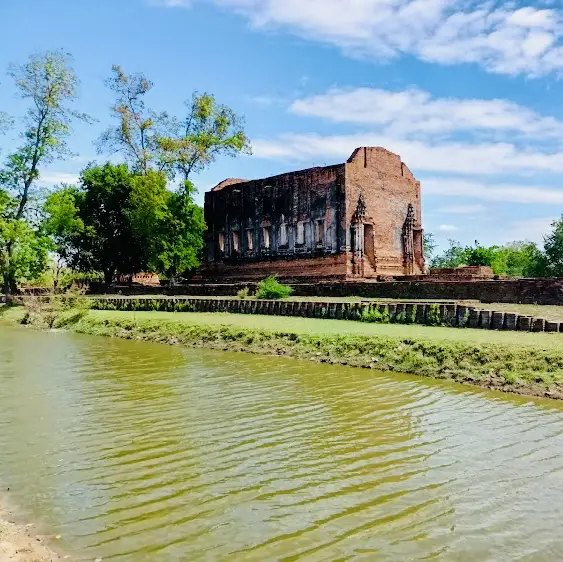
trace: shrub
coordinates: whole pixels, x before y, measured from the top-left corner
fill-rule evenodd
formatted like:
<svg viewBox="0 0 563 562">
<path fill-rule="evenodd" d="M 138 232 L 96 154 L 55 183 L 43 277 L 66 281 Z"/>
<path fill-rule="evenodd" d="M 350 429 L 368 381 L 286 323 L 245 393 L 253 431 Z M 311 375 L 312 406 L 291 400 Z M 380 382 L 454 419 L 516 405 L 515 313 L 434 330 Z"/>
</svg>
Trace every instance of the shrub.
<svg viewBox="0 0 563 562">
<path fill-rule="evenodd" d="M 379 323 L 383 322 L 383 316 L 381 312 L 376 308 L 370 307 L 372 308 L 364 308 L 360 319 L 362 322 L 375 323 Z"/>
<path fill-rule="evenodd" d="M 378 308 L 382 318 L 381 317 L 381 322 L 384 323 L 390 323 L 391 319 L 389 311 L 389 307 L 386 305 L 379 305 L 379 307 Z"/>
<path fill-rule="evenodd" d="M 375 307 L 377 306 L 373 306 L 364 308 L 362 312 L 358 319 L 363 322 L 374 323 L 390 323 L 390 318 L 389 311 L 387 306 Z"/>
<path fill-rule="evenodd" d="M 237 294 L 237 298 L 243 300 L 247 299 L 250 295 L 250 291 L 248 287 L 244 287 L 244 288 L 238 291 Z"/>
<path fill-rule="evenodd" d="M 440 305 L 436 304 L 430 304 L 427 314 L 427 324 L 434 326 L 438 326 L 441 325 L 442 321 L 440 313 Z"/>
<path fill-rule="evenodd" d="M 292 288 L 279 282 L 275 276 L 270 276 L 259 283 L 257 287 L 256 298 L 261 299 L 280 299 L 289 297 L 293 292 Z"/>
<path fill-rule="evenodd" d="M 92 302 L 89 298 L 85 297 L 82 291 L 71 291 L 61 294 L 52 291 L 46 295 L 26 297 L 22 300 L 26 311 L 24 316 L 23 323 L 32 324 L 36 324 L 42 327 L 52 328 L 57 326 L 60 320 L 67 325 L 71 316 L 70 311 L 81 317 L 91 308 Z"/>
</svg>

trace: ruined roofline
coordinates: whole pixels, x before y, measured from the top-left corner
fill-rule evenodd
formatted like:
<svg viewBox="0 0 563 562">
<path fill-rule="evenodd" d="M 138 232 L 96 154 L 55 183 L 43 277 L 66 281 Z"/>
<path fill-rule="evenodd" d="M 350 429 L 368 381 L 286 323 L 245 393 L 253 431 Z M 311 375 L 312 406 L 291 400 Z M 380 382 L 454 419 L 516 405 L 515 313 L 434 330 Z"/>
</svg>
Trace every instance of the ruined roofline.
<svg viewBox="0 0 563 562">
<path fill-rule="evenodd" d="M 258 178 L 249 180 L 235 180 L 231 178 L 224 180 L 211 189 L 212 192 L 219 191 L 229 187 L 257 182 L 264 182 L 276 180 L 283 177 L 299 174 L 305 174 L 309 172 L 321 170 L 327 170 L 337 168 L 344 166 L 343 162 L 338 164 L 323 166 L 319 166 L 286 172 L 279 174 L 262 178 Z"/>
<path fill-rule="evenodd" d="M 221 182 L 211 189 L 211 191 L 219 191 L 223 189 L 232 185 L 235 185 L 248 182 L 248 180 L 244 179 L 231 178 L 227 178 Z"/>
<path fill-rule="evenodd" d="M 280 178 L 292 175 L 298 175 L 321 170 L 328 170 L 338 168 L 354 162 L 359 157 L 363 158 L 362 152 L 367 150 L 385 153 L 394 157 L 410 172 L 408 168 L 401 159 L 400 155 L 388 150 L 383 147 L 378 146 L 376 147 L 359 147 L 354 150 L 349 158 L 344 162 L 336 164 L 324 166 L 316 166 L 308 168 L 286 172 L 262 178 L 258 178 L 250 180 L 244 179 L 228 178 L 222 181 L 210 190 L 213 192 L 219 191 L 231 186 L 248 184 L 254 182 L 263 182 L 274 181 Z"/>
<path fill-rule="evenodd" d="M 390 155 L 394 156 L 401 160 L 400 155 L 380 146 L 363 146 L 355 149 L 351 155 L 348 159 L 346 163 L 350 164 L 357 158 L 360 152 L 366 150 L 383 152 Z"/>
</svg>

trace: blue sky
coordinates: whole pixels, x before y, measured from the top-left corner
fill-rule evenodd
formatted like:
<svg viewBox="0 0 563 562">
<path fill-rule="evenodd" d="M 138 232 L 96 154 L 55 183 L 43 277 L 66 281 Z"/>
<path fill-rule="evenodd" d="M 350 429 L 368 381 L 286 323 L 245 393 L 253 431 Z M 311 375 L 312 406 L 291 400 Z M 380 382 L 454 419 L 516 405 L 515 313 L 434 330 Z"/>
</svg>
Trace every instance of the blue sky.
<svg viewBox="0 0 563 562">
<path fill-rule="evenodd" d="M 86 162 L 97 158 L 93 142 L 109 122 L 112 96 L 103 83 L 113 64 L 121 64 L 126 72 L 143 72 L 156 84 L 147 101 L 154 109 L 182 115 L 182 103 L 195 90 L 208 91 L 245 117 L 253 147 L 254 156 L 222 160 L 195 179 L 201 194 L 226 177 L 256 178 L 292 170 L 343 161 L 360 145 L 383 146 L 399 154 L 422 182 L 424 225 L 443 245 L 449 237 L 469 244 L 476 239 L 485 244 L 525 239 L 538 241 L 563 210 L 563 8 L 559 2 L 475 2 L 471 0 L 0 0 L 0 70 L 12 62 L 23 62 L 31 52 L 60 48 L 72 53 L 82 85 L 79 108 L 99 120 L 95 125 L 76 127 L 70 144 L 78 156 L 71 161 L 54 163 L 42 176 L 46 185 L 73 180 Z M 0 109 L 17 116 L 23 112 L 9 79 L 0 73 Z M 0 140 L 6 152 L 16 140 L 9 136 Z"/>
</svg>

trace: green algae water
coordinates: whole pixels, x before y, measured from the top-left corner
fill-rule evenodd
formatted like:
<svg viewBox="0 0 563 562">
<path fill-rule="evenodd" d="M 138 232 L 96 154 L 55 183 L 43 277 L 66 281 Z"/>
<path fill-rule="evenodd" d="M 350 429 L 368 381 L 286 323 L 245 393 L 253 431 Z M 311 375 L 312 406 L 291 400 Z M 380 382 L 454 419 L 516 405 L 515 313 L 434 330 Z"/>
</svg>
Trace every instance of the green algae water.
<svg viewBox="0 0 563 562">
<path fill-rule="evenodd" d="M 40 522 L 51 534 L 61 534 L 73 559 L 130 561 L 340 561 L 349 560 L 554 561 L 563 552 L 563 405 L 496 394 L 418 378 L 269 357 L 176 348 L 146 343 L 0 327 L 0 485 L 10 487 L 9 498 L 28 519 Z"/>
</svg>

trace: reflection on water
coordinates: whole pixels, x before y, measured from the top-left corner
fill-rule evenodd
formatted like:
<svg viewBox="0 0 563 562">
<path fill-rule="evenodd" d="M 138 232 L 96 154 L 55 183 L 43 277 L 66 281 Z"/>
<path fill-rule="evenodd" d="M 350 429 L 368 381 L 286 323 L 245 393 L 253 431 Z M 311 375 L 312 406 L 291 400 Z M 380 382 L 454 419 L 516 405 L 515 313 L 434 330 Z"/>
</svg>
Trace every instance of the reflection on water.
<svg viewBox="0 0 563 562">
<path fill-rule="evenodd" d="M 30 515 L 42 520 L 85 560 L 98 557 L 123 561 L 228 560 L 520 560 L 558 560 L 563 549 L 560 525 L 563 514 L 563 414 L 558 404 L 536 402 L 408 377 L 273 358 L 180 349 L 143 343 L 0 328 L 0 482 L 12 487 L 12 496 Z"/>
</svg>

